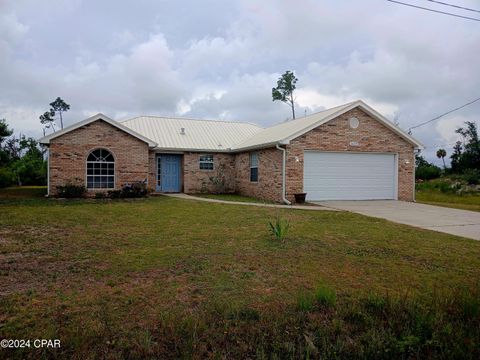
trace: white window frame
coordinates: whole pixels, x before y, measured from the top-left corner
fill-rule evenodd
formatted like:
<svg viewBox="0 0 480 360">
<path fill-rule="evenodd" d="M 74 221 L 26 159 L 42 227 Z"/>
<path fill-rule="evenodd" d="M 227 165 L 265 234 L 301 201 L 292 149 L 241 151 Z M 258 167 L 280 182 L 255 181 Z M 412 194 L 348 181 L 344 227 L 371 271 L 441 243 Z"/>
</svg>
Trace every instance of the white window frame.
<svg viewBox="0 0 480 360">
<path fill-rule="evenodd" d="M 199 170 L 206 171 L 210 171 L 214 170 L 214 155 L 212 154 L 201 154 L 199 157 Z M 207 168 L 202 168 L 202 166 L 207 166 Z M 206 159 L 208 158 L 212 159 L 210 160 Z M 211 164 L 211 168 L 209 168 L 210 166 Z"/>
<path fill-rule="evenodd" d="M 258 152 L 252 152 L 249 154 L 250 168 L 250 172 L 249 176 L 250 182 L 256 183 L 258 182 L 259 174 L 259 169 L 258 171 L 259 165 L 259 156 Z M 256 180 L 252 180 L 252 169 L 257 169 L 256 174 Z"/>
<path fill-rule="evenodd" d="M 97 148 L 92 150 L 87 154 L 86 161 L 86 186 L 87 190 L 114 190 L 116 181 L 116 173 L 115 158 L 113 154 L 110 150 L 103 148 Z M 102 177 L 102 176 L 113 177 L 113 187 L 89 187 L 89 178 Z M 101 174 L 89 174 L 89 164 L 107 164 L 107 172 L 108 170 L 108 165 L 113 164 L 113 175 L 105 174 L 107 175 Z M 99 160 L 95 161 L 88 160 L 88 158 L 91 154 L 98 150 L 102 150 L 108 152 L 112 157 L 115 161 L 103 161 Z M 92 184 L 95 184 L 95 181 L 92 181 Z M 111 181 L 107 181 L 107 183 L 109 182 Z"/>
</svg>

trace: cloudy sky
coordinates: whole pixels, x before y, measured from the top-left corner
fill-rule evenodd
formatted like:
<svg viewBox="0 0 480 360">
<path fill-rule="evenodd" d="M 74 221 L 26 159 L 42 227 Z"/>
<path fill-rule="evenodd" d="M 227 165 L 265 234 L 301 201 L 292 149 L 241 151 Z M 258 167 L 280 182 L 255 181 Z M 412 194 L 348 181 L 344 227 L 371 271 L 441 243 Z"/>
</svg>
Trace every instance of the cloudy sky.
<svg viewBox="0 0 480 360">
<path fill-rule="evenodd" d="M 480 96 L 480 73 L 478 66 L 480 51 L 480 23 L 406 7 L 382 0 L 343 1 L 285 0 L 216 0 L 176 1 L 146 0 L 121 1 L 107 0 L 0 0 L 0 118 L 6 118 L 15 131 L 38 137 L 42 131 L 38 118 L 58 95 L 72 105 L 65 122 L 69 124 L 101 111 L 117 120 L 143 114 L 247 121 L 266 126 L 289 119 L 290 111 L 286 104 L 271 101 L 271 90 L 280 74 L 293 69 L 299 79 L 297 86 L 297 112 L 300 116 L 361 98 L 391 119 L 396 119 L 404 130 Z M 465 121 L 480 119 L 480 101 L 471 106 L 414 131 L 413 135 L 426 144 L 425 155 L 434 161 L 433 152 L 440 146 L 450 149 L 456 138 L 453 130 Z M 462 11 L 434 4 L 426 0 L 404 0 L 409 3 L 478 18 L 480 13 Z M 451 0 L 456 4 L 480 9 L 480 1 Z"/>
</svg>

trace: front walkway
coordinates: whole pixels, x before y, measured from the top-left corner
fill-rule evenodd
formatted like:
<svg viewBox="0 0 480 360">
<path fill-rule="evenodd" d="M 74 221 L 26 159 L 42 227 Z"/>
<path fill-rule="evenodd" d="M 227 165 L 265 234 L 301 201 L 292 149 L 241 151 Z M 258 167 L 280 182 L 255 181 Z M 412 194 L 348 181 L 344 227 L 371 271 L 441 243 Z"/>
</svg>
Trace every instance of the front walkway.
<svg viewBox="0 0 480 360">
<path fill-rule="evenodd" d="M 194 200 L 207 202 L 227 204 L 233 205 L 255 206 L 277 208 L 294 209 L 303 210 L 326 211 L 338 211 L 337 209 L 329 208 L 324 206 L 314 205 L 288 205 L 276 204 L 254 203 L 234 201 L 230 201 L 215 199 L 198 197 L 181 193 L 168 194 L 166 193 L 161 195 L 188 200 Z"/>
<path fill-rule="evenodd" d="M 319 201 L 314 203 L 322 206 L 331 207 L 341 210 L 349 211 L 369 216 L 383 218 L 395 222 L 455 235 L 480 240 L 480 212 L 469 211 L 417 203 L 391 200 L 373 200 L 369 201 Z"/>
</svg>

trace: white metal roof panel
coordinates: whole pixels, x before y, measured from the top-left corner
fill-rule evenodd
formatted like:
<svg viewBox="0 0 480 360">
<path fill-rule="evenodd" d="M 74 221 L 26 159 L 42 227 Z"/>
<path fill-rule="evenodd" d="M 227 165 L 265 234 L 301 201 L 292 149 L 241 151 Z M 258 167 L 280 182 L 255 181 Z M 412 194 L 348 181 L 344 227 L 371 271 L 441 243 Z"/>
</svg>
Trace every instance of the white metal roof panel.
<svg viewBox="0 0 480 360">
<path fill-rule="evenodd" d="M 218 151 L 228 151 L 236 144 L 242 143 L 264 129 L 251 123 L 229 121 L 201 120 L 188 119 L 151 116 L 141 116 L 121 122 L 123 125 L 155 141 L 158 148 L 175 150 Z M 182 135 L 182 127 L 185 131 Z"/>
</svg>

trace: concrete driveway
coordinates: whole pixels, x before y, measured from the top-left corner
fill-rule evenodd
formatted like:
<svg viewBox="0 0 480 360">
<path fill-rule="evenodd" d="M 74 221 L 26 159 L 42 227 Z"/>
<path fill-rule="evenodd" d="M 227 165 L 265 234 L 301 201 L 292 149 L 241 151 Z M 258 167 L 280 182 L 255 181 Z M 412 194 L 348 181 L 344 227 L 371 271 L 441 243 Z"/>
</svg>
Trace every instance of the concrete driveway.
<svg viewBox="0 0 480 360">
<path fill-rule="evenodd" d="M 386 219 L 395 222 L 446 233 L 470 238 L 480 240 L 480 212 L 454 209 L 423 204 L 408 202 L 388 200 L 377 200 L 375 201 L 325 201 L 313 202 L 319 205 L 341 210 L 349 211 L 369 216 Z"/>
</svg>

